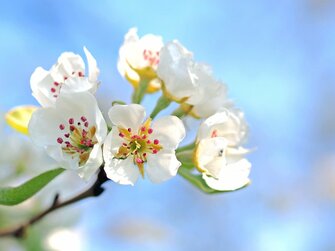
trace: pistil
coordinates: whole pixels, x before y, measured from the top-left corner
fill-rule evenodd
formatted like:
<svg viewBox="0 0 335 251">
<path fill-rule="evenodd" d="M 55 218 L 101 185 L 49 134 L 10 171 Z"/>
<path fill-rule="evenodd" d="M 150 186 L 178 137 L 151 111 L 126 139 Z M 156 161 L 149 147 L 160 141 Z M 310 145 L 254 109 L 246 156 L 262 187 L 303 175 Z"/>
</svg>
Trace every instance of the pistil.
<svg viewBox="0 0 335 251">
<path fill-rule="evenodd" d="M 154 131 L 150 126 L 151 122 L 150 118 L 144 122 L 140 127 L 137 132 L 133 133 L 131 128 L 118 128 L 119 132 L 119 136 L 124 140 L 118 151 L 114 157 L 120 159 L 125 159 L 132 156 L 134 164 L 138 167 L 143 178 L 144 174 L 144 163 L 147 162 L 147 154 L 156 154 L 163 148 L 158 139 L 148 139 Z"/>
</svg>

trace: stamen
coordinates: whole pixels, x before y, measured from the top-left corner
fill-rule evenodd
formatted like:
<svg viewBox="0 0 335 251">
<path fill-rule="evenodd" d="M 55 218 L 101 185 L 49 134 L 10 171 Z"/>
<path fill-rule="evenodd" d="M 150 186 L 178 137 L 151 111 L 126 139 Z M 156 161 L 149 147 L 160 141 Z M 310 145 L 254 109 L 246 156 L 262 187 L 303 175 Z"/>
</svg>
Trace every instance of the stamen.
<svg viewBox="0 0 335 251">
<path fill-rule="evenodd" d="M 59 126 L 60 130 L 64 130 L 65 129 L 65 125 L 64 124 L 60 124 Z"/>
<path fill-rule="evenodd" d="M 61 144 L 63 143 L 63 139 L 59 137 L 58 139 L 57 137 L 57 141 L 60 145 Z"/>
<path fill-rule="evenodd" d="M 72 118 L 69 119 L 69 124 L 74 124 L 74 119 Z"/>
<path fill-rule="evenodd" d="M 153 131 L 153 129 L 151 128 L 150 129 L 149 127 L 148 132 L 150 135 Z"/>
<path fill-rule="evenodd" d="M 155 139 L 154 142 L 155 145 L 158 145 L 159 144 L 159 140 L 157 139 Z"/>
<path fill-rule="evenodd" d="M 123 138 L 124 136 L 124 134 L 120 132 L 119 135 L 119 136 Z"/>
<path fill-rule="evenodd" d="M 139 164 L 145 163 L 144 162 L 142 159 L 138 158 L 137 157 L 136 162 Z"/>
<path fill-rule="evenodd" d="M 130 132 L 133 130 L 130 128 L 127 129 L 129 133 Z"/>
</svg>

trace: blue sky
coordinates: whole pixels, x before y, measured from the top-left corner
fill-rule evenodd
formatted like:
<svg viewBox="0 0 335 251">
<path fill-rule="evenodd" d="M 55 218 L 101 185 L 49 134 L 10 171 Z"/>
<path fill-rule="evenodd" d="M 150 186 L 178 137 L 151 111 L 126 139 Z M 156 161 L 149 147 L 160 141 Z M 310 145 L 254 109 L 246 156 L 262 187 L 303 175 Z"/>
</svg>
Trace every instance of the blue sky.
<svg viewBox="0 0 335 251">
<path fill-rule="evenodd" d="M 258 148 L 250 157 L 253 167 L 251 177 L 254 183 L 246 189 L 232 194 L 206 196 L 195 190 L 180 177 L 161 185 L 153 185 L 145 181 L 132 188 L 109 184 L 106 192 L 98 201 L 88 200 L 73 209 L 83 211 L 83 218 L 77 225 L 85 234 L 86 250 L 105 250 L 106 246 L 118 250 L 223 250 L 302 250 L 333 250 L 335 246 L 331 233 L 334 225 L 334 197 L 328 194 L 334 192 L 328 183 L 335 182 L 335 175 L 327 178 L 321 175 L 335 169 L 335 116 L 334 112 L 335 82 L 334 68 L 335 64 L 334 2 L 313 0 L 280 1 L 138 1 L 24 1 L 16 0 L 0 4 L 0 84 L 1 88 L 0 109 L 5 110 L 20 104 L 37 104 L 31 95 L 29 80 L 31 74 L 38 65 L 48 69 L 63 51 L 73 51 L 83 55 L 82 47 L 87 46 L 97 60 L 100 68 L 102 85 L 99 94 L 107 102 L 115 98 L 129 99 L 131 88 L 119 75 L 116 69 L 118 50 L 128 29 L 137 26 L 140 34 L 152 33 L 162 35 L 165 41 L 177 39 L 193 52 L 197 60 L 211 64 L 216 76 L 228 85 L 230 96 L 245 113 L 250 126 L 250 138 L 247 146 Z M 119 231 L 124 226 L 138 227 L 138 233 Z M 159 228 L 161 233 L 158 237 L 154 234 Z M 152 101 L 148 98 L 145 102 L 150 105 Z"/>
</svg>

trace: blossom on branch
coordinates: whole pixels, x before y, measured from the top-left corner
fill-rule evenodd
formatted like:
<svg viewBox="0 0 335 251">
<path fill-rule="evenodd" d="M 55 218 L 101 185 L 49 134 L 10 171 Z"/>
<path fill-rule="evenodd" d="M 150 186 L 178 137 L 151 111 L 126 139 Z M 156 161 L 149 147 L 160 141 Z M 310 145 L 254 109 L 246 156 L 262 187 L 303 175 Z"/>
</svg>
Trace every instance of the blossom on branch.
<svg viewBox="0 0 335 251">
<path fill-rule="evenodd" d="M 79 176 L 87 180 L 95 173 L 103 162 L 101 146 L 107 134 L 107 125 L 100 111 L 95 98 L 91 93 L 87 92 L 81 93 L 61 93 L 55 103 L 54 107 L 40 108 L 34 112 L 29 123 L 29 131 L 32 141 L 39 146 L 44 147 L 49 156 L 58 161 L 61 167 L 68 169 L 74 170 L 78 172 Z"/>
<path fill-rule="evenodd" d="M 125 36 L 123 45 L 120 47 L 119 54 L 119 58 L 117 67 L 121 75 L 124 77 L 136 88 L 139 86 L 141 78 L 151 78 L 147 88 L 147 92 L 153 92 L 158 91 L 161 87 L 161 82 L 156 76 L 157 65 L 158 65 L 160 58 L 160 51 L 164 44 L 161 36 L 151 34 L 147 34 L 140 38 L 138 37 L 136 28 L 131 28 Z"/>
<path fill-rule="evenodd" d="M 36 68 L 31 77 L 30 82 L 32 94 L 40 104 L 43 107 L 48 107 L 53 106 L 61 93 L 79 92 L 88 91 L 95 93 L 98 87 L 98 76 L 100 72 L 95 59 L 88 50 L 84 46 L 84 51 L 87 59 L 88 67 L 88 76 L 85 75 L 85 65 L 83 59 L 78 55 L 71 52 L 63 52 L 55 65 L 53 65 L 49 71 L 46 70 L 41 67 Z"/>
<path fill-rule="evenodd" d="M 202 176 L 208 186 L 216 190 L 225 191 L 230 191 L 238 189 L 248 184 L 250 181 L 248 177 L 250 172 L 251 165 L 249 161 L 243 157 L 250 151 L 240 146 L 245 140 L 247 132 L 247 127 L 241 112 L 237 111 L 230 111 L 226 109 L 206 119 L 201 125 L 198 132 L 196 147 L 194 157 L 194 161 L 197 168 L 202 174 Z"/>
<path fill-rule="evenodd" d="M 205 64 L 196 62 L 193 58 L 193 54 L 185 48 L 182 44 L 175 40 L 168 43 L 162 48 L 161 53 L 160 61 L 158 65 L 157 72 L 159 77 L 163 82 L 163 90 L 165 95 L 169 98 L 181 104 L 181 108 L 191 115 L 198 118 L 205 118 L 211 116 L 221 108 L 229 105 L 227 94 L 226 86 L 212 76 L 212 72 L 209 66 Z"/>
<path fill-rule="evenodd" d="M 126 185 L 134 185 L 139 177 L 146 173 L 150 180 L 155 183 L 163 182 L 176 175 L 181 164 L 177 159 L 175 155 L 175 150 L 185 136 L 185 129 L 181 120 L 174 116 L 169 116 L 163 117 L 152 122 L 150 118 L 144 121 L 146 114 L 143 106 L 135 104 L 129 105 L 117 105 L 112 107 L 109 112 L 109 117 L 113 124 L 112 130 L 106 138 L 103 151 L 105 163 L 105 169 L 107 176 L 115 182 Z"/>
</svg>

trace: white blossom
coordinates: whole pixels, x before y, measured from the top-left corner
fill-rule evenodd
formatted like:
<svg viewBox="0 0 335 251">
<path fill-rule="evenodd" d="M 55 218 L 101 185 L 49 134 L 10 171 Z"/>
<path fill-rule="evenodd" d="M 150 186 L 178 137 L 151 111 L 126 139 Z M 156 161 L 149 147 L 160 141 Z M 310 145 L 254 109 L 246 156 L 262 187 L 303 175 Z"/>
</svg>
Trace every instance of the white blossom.
<svg viewBox="0 0 335 251">
<path fill-rule="evenodd" d="M 196 168 L 202 172 L 202 177 L 211 188 L 223 191 L 229 191 L 238 189 L 248 184 L 250 181 L 248 177 L 250 172 L 251 164 L 244 156 L 249 151 L 241 146 L 245 139 L 247 131 L 247 127 L 241 112 L 237 111 L 232 112 L 226 109 L 217 113 L 210 117 L 201 124 L 198 133 L 194 159 Z"/>
<path fill-rule="evenodd" d="M 112 130 L 107 137 L 105 142 L 103 151 L 105 163 L 105 170 L 108 177 L 117 183 L 131 185 L 135 184 L 141 174 L 143 178 L 145 172 L 150 180 L 155 183 L 162 182 L 176 175 L 179 167 L 181 164 L 177 159 L 175 155 L 175 150 L 185 135 L 185 129 L 181 120 L 174 116 L 169 116 L 163 117 L 152 122 L 150 118 L 144 121 L 146 115 L 144 108 L 140 105 L 133 104 L 129 105 L 117 105 L 112 107 L 109 112 L 109 116 L 113 124 Z"/>
<path fill-rule="evenodd" d="M 166 96 L 177 102 L 182 103 L 182 107 L 186 110 L 190 109 L 190 114 L 196 117 L 205 118 L 211 116 L 221 108 L 228 105 L 226 86 L 221 82 L 215 79 L 209 66 L 205 64 L 196 62 L 193 58 L 193 54 L 177 41 L 175 40 L 165 45 L 161 51 L 161 55 L 160 62 L 157 69 L 158 76 L 162 79 L 164 84 L 163 89 Z"/>
<path fill-rule="evenodd" d="M 59 97 L 56 101 L 54 107 L 41 108 L 34 112 L 29 123 L 29 131 L 31 138 L 35 144 L 45 148 L 48 155 L 57 161 L 61 167 L 74 170 L 78 172 L 79 176 L 87 180 L 94 174 L 103 162 L 101 145 L 107 134 L 107 125 L 98 107 L 95 97 L 89 92 L 81 93 L 61 93 Z"/>
<path fill-rule="evenodd" d="M 136 88 L 139 85 L 140 79 L 139 71 L 147 69 L 151 72 L 155 72 L 160 59 L 160 51 L 164 44 L 161 36 L 151 34 L 147 34 L 140 38 L 138 37 L 137 32 L 137 28 L 131 28 L 125 36 L 123 45 L 120 47 L 119 54 L 118 64 L 117 66 L 120 74 L 132 83 Z M 161 87 L 161 81 L 154 76 L 150 82 L 148 88 L 148 92 L 153 92 L 159 90 Z"/>
<path fill-rule="evenodd" d="M 88 75 L 85 77 L 85 65 L 83 60 L 80 55 L 75 54 L 71 52 L 63 52 L 58 59 L 56 64 L 53 65 L 49 71 L 46 70 L 41 67 L 36 68 L 31 77 L 30 82 L 32 94 L 40 104 L 41 106 L 46 107 L 53 106 L 61 93 L 67 93 L 89 91 L 92 93 L 96 92 L 98 85 L 98 81 L 99 69 L 96 61 L 89 51 L 84 46 L 84 51 L 87 59 L 88 67 Z"/>
</svg>

